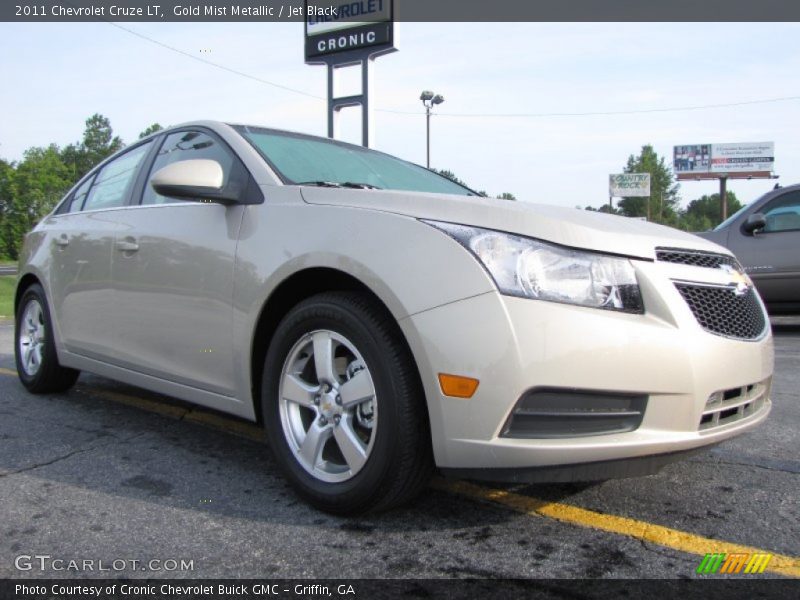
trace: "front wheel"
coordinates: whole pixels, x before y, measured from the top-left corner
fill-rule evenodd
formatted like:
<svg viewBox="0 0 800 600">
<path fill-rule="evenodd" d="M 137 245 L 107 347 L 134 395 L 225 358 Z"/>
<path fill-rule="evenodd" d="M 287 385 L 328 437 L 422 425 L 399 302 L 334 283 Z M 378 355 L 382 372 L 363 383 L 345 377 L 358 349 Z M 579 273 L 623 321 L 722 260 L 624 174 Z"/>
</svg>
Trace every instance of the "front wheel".
<svg viewBox="0 0 800 600">
<path fill-rule="evenodd" d="M 269 439 L 278 462 L 297 491 L 314 506 L 333 513 L 348 514 L 387 509 L 409 501 L 424 488 L 432 468 L 429 430 L 422 391 L 414 365 L 392 319 L 380 305 L 360 293 L 338 292 L 316 295 L 293 308 L 277 328 L 265 360 L 262 408 Z"/>
<path fill-rule="evenodd" d="M 20 380 L 29 391 L 37 394 L 63 392 L 73 386 L 79 375 L 79 371 L 63 367 L 59 364 L 53 336 L 53 328 L 48 305 L 43 288 L 38 284 L 34 284 L 25 289 L 17 311 L 15 327 L 15 356 L 18 375 Z"/>
</svg>

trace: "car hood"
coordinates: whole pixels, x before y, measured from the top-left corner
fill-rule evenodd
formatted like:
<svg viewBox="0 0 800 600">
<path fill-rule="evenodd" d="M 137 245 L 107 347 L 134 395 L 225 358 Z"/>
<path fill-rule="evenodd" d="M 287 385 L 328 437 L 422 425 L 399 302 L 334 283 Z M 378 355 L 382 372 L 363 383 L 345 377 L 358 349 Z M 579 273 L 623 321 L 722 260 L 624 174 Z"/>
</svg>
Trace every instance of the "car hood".
<svg viewBox="0 0 800 600">
<path fill-rule="evenodd" d="M 654 260 L 656 246 L 702 250 L 728 254 L 727 249 L 689 233 L 636 219 L 589 211 L 533 203 L 477 197 L 377 190 L 301 187 L 304 201 L 311 204 L 342 206 L 383 211 L 414 217 L 480 227 L 513 233 L 576 248 Z"/>
</svg>

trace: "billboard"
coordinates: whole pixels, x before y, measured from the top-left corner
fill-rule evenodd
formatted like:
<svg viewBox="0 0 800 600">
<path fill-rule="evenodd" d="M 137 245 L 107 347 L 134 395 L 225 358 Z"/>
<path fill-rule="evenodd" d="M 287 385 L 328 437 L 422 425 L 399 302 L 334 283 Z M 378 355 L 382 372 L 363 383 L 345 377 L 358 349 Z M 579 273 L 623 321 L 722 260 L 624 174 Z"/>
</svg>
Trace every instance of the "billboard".
<svg viewBox="0 0 800 600">
<path fill-rule="evenodd" d="M 673 153 L 673 168 L 679 179 L 691 179 L 697 177 L 706 177 L 715 178 L 723 175 L 735 177 L 754 176 L 770 176 L 774 169 L 774 142 L 760 142 L 754 143 L 700 144 L 675 146 Z"/>
<path fill-rule="evenodd" d="M 393 0 L 307 0 L 305 4 L 305 58 L 307 63 L 327 62 L 338 56 L 357 53 L 376 54 L 394 49 Z"/>
<path fill-rule="evenodd" d="M 624 174 L 613 174 L 609 175 L 609 197 L 650 197 L 650 173 L 626 173 Z"/>
</svg>

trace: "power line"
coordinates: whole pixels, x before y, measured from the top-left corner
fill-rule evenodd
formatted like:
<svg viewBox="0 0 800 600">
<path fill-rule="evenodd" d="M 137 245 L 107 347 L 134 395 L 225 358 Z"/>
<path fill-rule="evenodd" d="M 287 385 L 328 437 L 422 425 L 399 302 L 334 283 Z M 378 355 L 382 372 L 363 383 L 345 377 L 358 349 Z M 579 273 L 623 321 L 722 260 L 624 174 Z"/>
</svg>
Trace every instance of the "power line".
<svg viewBox="0 0 800 600">
<path fill-rule="evenodd" d="M 140 38 L 189 58 L 205 64 L 233 74 L 238 75 L 257 82 L 315 99 L 323 100 L 326 98 L 297 89 L 263 79 L 259 77 L 222 65 L 169 45 L 118 24 L 110 21 L 105 21 L 110 25 Z"/>
<path fill-rule="evenodd" d="M 436 116 L 454 118 L 540 118 L 565 117 L 605 116 L 681 112 L 738 107 L 800 100 L 800 96 L 786 96 L 780 97 L 723 103 L 690 106 L 608 111 L 564 112 L 518 113 L 460 113 L 438 112 Z M 259 77 L 209 60 L 169 45 L 131 29 L 110 21 L 105 21 L 110 25 L 161 47 L 212 67 L 273 87 L 319 100 L 326 100 L 326 98 L 301 90 L 267 80 Z M 380 108 L 374 108 L 379 112 L 394 114 L 418 116 L 426 114 L 420 111 L 408 111 Z"/>
</svg>

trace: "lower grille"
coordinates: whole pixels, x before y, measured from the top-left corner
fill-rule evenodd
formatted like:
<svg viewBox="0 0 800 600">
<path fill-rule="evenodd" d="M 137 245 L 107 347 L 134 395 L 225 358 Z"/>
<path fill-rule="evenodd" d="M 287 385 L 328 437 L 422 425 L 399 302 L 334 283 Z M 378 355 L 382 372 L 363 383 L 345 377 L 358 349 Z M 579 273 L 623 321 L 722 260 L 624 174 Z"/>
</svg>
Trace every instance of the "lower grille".
<svg viewBox="0 0 800 600">
<path fill-rule="evenodd" d="M 704 329 L 712 333 L 728 337 L 748 340 L 760 337 L 766 329 L 767 322 L 755 289 L 751 286 L 744 295 L 737 295 L 734 287 L 718 287 L 681 283 L 675 283 L 678 290 L 687 303 L 698 322 Z"/>
<path fill-rule="evenodd" d="M 747 418 L 755 414 L 764 408 L 767 402 L 769 393 L 769 380 L 764 382 L 717 392 L 711 395 L 708 400 L 699 425 L 699 431 L 706 430 L 730 424 Z"/>
<path fill-rule="evenodd" d="M 602 435 L 632 431 L 638 428 L 642 421 L 648 397 L 642 395 L 618 394 L 586 390 L 542 388 L 528 392 L 521 397 L 503 428 L 502 437 L 519 438 L 560 438 Z"/>
</svg>

